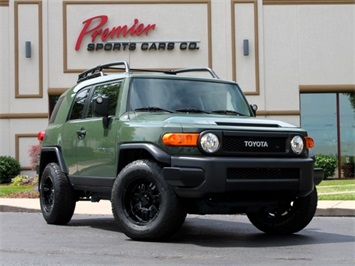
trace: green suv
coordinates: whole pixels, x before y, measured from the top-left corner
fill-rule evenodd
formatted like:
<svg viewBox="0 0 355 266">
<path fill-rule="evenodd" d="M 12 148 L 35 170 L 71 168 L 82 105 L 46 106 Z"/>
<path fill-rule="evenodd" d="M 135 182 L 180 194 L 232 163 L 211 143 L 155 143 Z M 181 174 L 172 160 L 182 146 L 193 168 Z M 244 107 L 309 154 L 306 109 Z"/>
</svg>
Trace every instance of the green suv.
<svg viewBox="0 0 355 266">
<path fill-rule="evenodd" d="M 314 143 L 305 130 L 283 122 L 255 118 L 256 107 L 249 105 L 241 90 L 235 82 L 221 80 L 210 68 L 194 68 L 174 70 L 162 70 L 132 69 L 127 62 L 115 62 L 94 67 L 80 74 L 76 85 L 61 95 L 50 118 L 48 128 L 39 134 L 39 139 L 43 142 L 38 167 L 41 212 L 48 224 L 66 224 L 71 220 L 77 200 L 88 200 L 95 202 L 102 200 L 111 200 L 114 218 L 128 237 L 138 240 L 162 240 L 168 238 L 182 226 L 187 214 L 230 214 L 245 213 L 253 225 L 262 231 L 272 234 L 289 234 L 297 232 L 307 226 L 314 216 L 317 205 L 317 194 L 315 186 L 323 179 L 322 169 L 314 169 L 314 157 L 311 151 Z M 202 76 L 196 77 L 196 72 L 204 72 Z"/>
</svg>

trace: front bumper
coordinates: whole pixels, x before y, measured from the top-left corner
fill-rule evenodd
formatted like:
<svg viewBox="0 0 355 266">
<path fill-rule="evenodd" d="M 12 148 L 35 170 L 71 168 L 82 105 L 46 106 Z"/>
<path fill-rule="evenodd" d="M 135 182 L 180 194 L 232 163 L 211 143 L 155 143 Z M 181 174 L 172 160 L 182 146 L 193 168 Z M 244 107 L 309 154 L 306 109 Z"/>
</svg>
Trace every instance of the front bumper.
<svg viewBox="0 0 355 266">
<path fill-rule="evenodd" d="M 276 199 L 282 196 L 303 197 L 311 193 L 315 185 L 314 178 L 315 174 L 313 169 L 314 163 L 313 158 L 262 158 L 210 157 L 174 156 L 171 159 L 171 167 L 164 167 L 163 174 L 167 182 L 174 187 L 178 196 L 185 198 L 204 198 L 213 195 L 221 195 L 225 194 L 234 195 L 248 195 L 252 197 L 256 195 L 262 198 L 272 198 Z M 318 170 L 317 175 L 319 180 L 322 175 Z"/>
<path fill-rule="evenodd" d="M 320 184 L 323 181 L 324 177 L 324 170 L 321 168 L 315 168 L 314 171 L 314 184 L 315 186 Z"/>
</svg>

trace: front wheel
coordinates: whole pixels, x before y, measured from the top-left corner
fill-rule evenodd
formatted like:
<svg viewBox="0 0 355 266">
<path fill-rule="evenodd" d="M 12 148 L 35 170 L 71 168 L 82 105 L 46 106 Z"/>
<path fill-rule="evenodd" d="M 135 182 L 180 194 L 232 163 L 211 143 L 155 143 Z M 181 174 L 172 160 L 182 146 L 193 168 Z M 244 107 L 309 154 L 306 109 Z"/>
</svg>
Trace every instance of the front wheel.
<svg viewBox="0 0 355 266">
<path fill-rule="evenodd" d="M 316 189 L 315 187 L 311 194 L 306 197 L 297 198 L 292 201 L 283 201 L 279 202 L 278 206 L 260 209 L 258 212 L 254 212 L 246 213 L 250 221 L 255 227 L 264 232 L 270 234 L 291 234 L 299 231 L 306 227 L 310 222 L 314 216 L 316 211 L 318 198 Z"/>
<path fill-rule="evenodd" d="M 169 237 L 180 228 L 184 221 L 186 216 L 186 212 L 180 200 L 175 193 L 172 187 L 166 183 L 163 177 L 161 168 L 154 162 L 147 160 L 137 160 L 126 166 L 120 173 L 114 183 L 111 196 L 112 209 L 115 219 L 121 227 L 123 232 L 129 237 L 136 240 L 163 240 Z"/>
<path fill-rule="evenodd" d="M 45 168 L 42 175 L 40 183 L 40 204 L 42 213 L 44 218 L 48 224 L 55 224 L 60 225 L 67 224 L 71 219 L 73 215 L 75 209 L 76 203 L 74 190 L 68 180 L 67 176 L 61 170 L 59 166 L 55 163 L 49 163 Z"/>
</svg>

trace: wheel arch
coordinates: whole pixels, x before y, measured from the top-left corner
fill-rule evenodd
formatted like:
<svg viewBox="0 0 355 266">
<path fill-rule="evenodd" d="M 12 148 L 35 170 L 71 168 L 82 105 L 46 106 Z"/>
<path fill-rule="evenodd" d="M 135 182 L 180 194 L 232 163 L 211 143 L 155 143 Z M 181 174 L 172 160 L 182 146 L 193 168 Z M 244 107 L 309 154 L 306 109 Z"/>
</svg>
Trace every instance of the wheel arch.
<svg viewBox="0 0 355 266">
<path fill-rule="evenodd" d="M 57 163 L 63 173 L 68 174 L 68 170 L 63 157 L 61 151 L 59 147 L 42 147 L 40 154 L 38 172 L 39 182 L 40 180 L 43 172 L 47 164 L 52 163 Z"/>
<path fill-rule="evenodd" d="M 119 155 L 118 160 L 119 160 L 118 165 L 117 174 L 127 165 L 131 162 L 140 159 L 150 159 L 162 164 L 167 165 L 171 165 L 171 156 L 166 152 L 155 145 L 150 143 L 126 143 L 120 145 L 118 155 Z"/>
</svg>

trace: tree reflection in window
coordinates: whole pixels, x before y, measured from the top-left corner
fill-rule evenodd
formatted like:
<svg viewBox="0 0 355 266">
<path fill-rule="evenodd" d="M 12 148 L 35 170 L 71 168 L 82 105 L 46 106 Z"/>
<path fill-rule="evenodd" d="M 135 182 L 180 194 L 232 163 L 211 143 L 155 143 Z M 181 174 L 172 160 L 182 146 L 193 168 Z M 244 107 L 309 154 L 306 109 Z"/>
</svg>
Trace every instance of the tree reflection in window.
<svg viewBox="0 0 355 266">
<path fill-rule="evenodd" d="M 69 120 L 80 119 L 82 118 L 83 113 L 85 105 L 86 100 L 89 94 L 89 87 L 78 92 L 76 96 L 75 97 L 74 103 L 72 109 Z"/>
<path fill-rule="evenodd" d="M 116 83 L 106 84 L 100 85 L 95 87 L 93 93 L 92 98 L 87 117 L 92 117 L 94 116 L 93 111 L 93 102 L 99 97 L 108 97 L 109 101 L 109 115 L 115 115 L 116 111 L 118 96 L 119 92 L 122 82 L 114 82 Z"/>
</svg>

